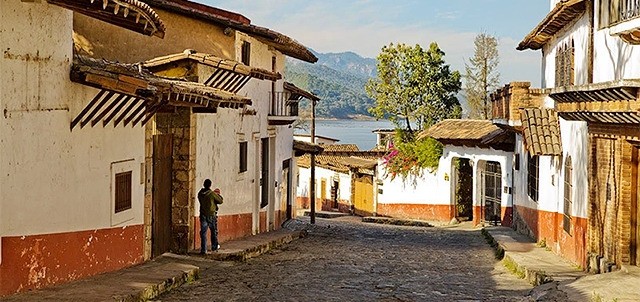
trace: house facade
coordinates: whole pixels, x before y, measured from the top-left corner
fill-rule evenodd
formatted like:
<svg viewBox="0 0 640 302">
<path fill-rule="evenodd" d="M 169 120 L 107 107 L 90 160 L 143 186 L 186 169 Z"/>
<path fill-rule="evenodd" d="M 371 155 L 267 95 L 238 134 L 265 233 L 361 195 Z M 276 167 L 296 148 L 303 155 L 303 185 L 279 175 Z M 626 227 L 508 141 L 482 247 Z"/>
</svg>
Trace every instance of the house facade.
<svg viewBox="0 0 640 302">
<path fill-rule="evenodd" d="M 550 179 L 537 178 L 540 190 L 538 211 L 550 214 L 539 214 L 537 222 L 530 218 L 526 219 L 530 228 L 543 229 L 545 224 L 562 231 L 544 230 L 545 235 L 538 234 L 537 238 L 553 242 L 551 246 L 554 250 L 592 272 L 607 272 L 623 266 L 638 264 L 638 223 L 637 196 L 638 186 L 637 173 L 638 107 L 637 80 L 640 76 L 639 67 L 634 62 L 639 58 L 637 42 L 639 24 L 637 3 L 630 1 L 606 0 L 574 1 L 551 1 L 550 13 L 521 42 L 517 49 L 541 50 L 543 54 L 543 77 L 542 84 L 549 96 L 545 102 L 547 108 L 555 108 L 559 117 L 563 153 L 543 164 L 541 159 L 538 168 L 540 176 L 548 165 L 553 172 Z M 532 200 L 524 200 L 529 206 L 534 209 Z M 541 193 L 546 186 L 548 193 Z"/>
<path fill-rule="evenodd" d="M 39 288 L 137 264 L 168 251 L 186 252 L 198 246 L 198 206 L 195 197 L 204 179 L 209 178 L 222 190 L 226 202 L 219 212 L 220 241 L 277 229 L 287 216 L 295 195 L 293 132 L 288 126 L 296 119 L 300 92 L 286 85 L 281 77 L 285 55 L 311 62 L 317 60 L 304 46 L 277 32 L 253 25 L 243 16 L 188 1 L 97 1 L 89 5 L 70 0 L 31 1 L 9 1 L 1 3 L 3 44 L 9 46 L 0 60 L 4 85 L 0 91 L 0 105 L 4 113 L 0 128 L 1 153 L 0 210 L 0 295 Z"/>
<path fill-rule="evenodd" d="M 0 181 L 0 296 L 46 286 L 137 264 L 144 260 L 144 143 L 144 127 L 86 128 L 79 131 L 70 129 L 71 120 L 84 108 L 83 103 L 93 98 L 101 90 L 70 81 L 70 71 L 74 63 L 73 48 L 73 10 L 45 2 L 4 1 L 0 4 L 2 43 L 6 48 L 0 60 L 1 77 L 3 84 L 0 90 L 0 105 L 4 113 L 0 123 L 0 169 L 2 173 Z M 113 14 L 113 22 L 129 26 L 146 41 L 159 40 L 156 36 L 162 36 L 164 30 L 162 22 L 147 5 L 132 2 L 131 13 L 144 13 L 143 22 L 148 23 L 148 31 L 136 27 L 136 20 Z M 87 6 L 83 12 L 94 18 L 106 11 L 101 7 Z M 127 192 L 118 191 L 122 187 L 127 187 Z M 138 96 L 139 103 L 146 97 Z"/>
<path fill-rule="evenodd" d="M 315 157 L 316 209 L 324 211 L 337 211 L 345 213 L 351 213 L 362 216 L 373 216 L 375 204 L 374 183 L 376 176 L 377 157 L 383 156 L 384 152 L 372 151 L 361 151 L 356 144 L 324 144 L 322 153 Z M 297 163 L 298 169 L 297 174 L 298 182 L 296 204 L 297 210 L 304 211 L 310 208 L 310 199 L 309 192 L 311 176 L 310 168 L 311 164 L 311 157 L 306 155 L 299 158 Z"/>
</svg>

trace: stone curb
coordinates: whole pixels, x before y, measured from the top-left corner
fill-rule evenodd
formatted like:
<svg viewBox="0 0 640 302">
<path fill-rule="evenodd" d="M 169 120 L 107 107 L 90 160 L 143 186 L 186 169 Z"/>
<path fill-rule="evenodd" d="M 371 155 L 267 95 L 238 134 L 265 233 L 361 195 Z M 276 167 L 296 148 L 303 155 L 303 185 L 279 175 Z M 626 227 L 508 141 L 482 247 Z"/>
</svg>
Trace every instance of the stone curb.
<svg viewBox="0 0 640 302">
<path fill-rule="evenodd" d="M 351 216 L 351 214 L 338 212 L 316 212 L 315 215 L 316 218 L 324 218 L 329 219 L 336 218 L 340 217 Z M 303 215 L 308 217 L 312 214 L 308 211 L 305 211 Z"/>
<path fill-rule="evenodd" d="M 187 283 L 193 282 L 199 278 L 200 269 L 197 267 L 182 272 L 182 274 L 166 279 L 160 283 L 147 285 L 137 293 L 121 297 L 115 296 L 113 301 L 124 302 L 134 302 L 151 300 L 166 292 L 179 287 Z"/>
<path fill-rule="evenodd" d="M 242 250 L 230 252 L 219 253 L 215 253 L 207 256 L 206 258 L 221 261 L 245 261 L 248 259 L 259 256 L 273 249 L 277 248 L 281 246 L 289 243 L 295 240 L 306 236 L 306 231 L 301 231 L 290 234 L 288 234 L 282 237 L 267 243 L 261 244 Z"/>
<path fill-rule="evenodd" d="M 494 239 L 492 235 L 484 228 L 482 228 L 481 232 L 488 242 L 496 251 L 496 258 L 502 261 L 504 266 L 508 268 L 513 273 L 520 278 L 526 280 L 534 286 L 537 286 L 554 281 L 553 278 L 542 271 L 530 269 L 517 261 L 512 257 L 512 253 L 506 250 L 504 245 Z"/>
<path fill-rule="evenodd" d="M 416 220 L 412 220 L 398 219 L 383 217 L 363 217 L 361 222 L 368 223 L 374 223 L 392 225 L 408 226 L 427 227 L 434 227 L 429 223 L 424 221 Z"/>
</svg>

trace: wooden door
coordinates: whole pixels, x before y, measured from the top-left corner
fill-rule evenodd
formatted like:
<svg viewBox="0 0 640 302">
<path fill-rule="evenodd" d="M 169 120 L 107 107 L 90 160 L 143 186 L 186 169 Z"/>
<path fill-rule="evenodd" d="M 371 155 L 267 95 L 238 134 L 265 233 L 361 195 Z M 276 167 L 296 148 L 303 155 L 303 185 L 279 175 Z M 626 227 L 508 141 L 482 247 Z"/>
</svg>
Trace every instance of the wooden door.
<svg viewBox="0 0 640 302">
<path fill-rule="evenodd" d="M 374 210 L 373 177 L 369 175 L 361 175 L 356 177 L 354 184 L 354 210 L 355 214 L 362 216 L 369 216 L 373 214 Z"/>
<path fill-rule="evenodd" d="M 286 219 L 293 219 L 292 208 L 292 199 L 291 195 L 292 179 L 291 170 L 290 172 L 291 159 L 286 159 L 288 160 L 283 161 L 283 189 L 284 197 L 286 201 Z"/>
<path fill-rule="evenodd" d="M 639 157 L 639 148 L 634 146 L 632 152 L 632 164 L 631 162 L 632 182 L 631 207 L 630 220 L 630 264 L 633 265 L 640 266 L 640 212 L 638 209 L 638 205 L 640 190 L 639 191 L 640 182 L 638 170 L 640 162 Z"/>
<path fill-rule="evenodd" d="M 172 186 L 172 134 L 163 134 L 161 135 L 154 135 L 153 140 L 153 184 L 152 207 L 152 257 L 157 257 L 170 250 L 171 246 L 171 236 L 172 224 L 171 220 Z"/>
<path fill-rule="evenodd" d="M 270 182 L 269 177 L 269 138 L 262 138 L 261 141 L 261 185 L 261 202 L 260 207 L 263 208 L 268 205 L 269 199 L 269 186 Z"/>
</svg>

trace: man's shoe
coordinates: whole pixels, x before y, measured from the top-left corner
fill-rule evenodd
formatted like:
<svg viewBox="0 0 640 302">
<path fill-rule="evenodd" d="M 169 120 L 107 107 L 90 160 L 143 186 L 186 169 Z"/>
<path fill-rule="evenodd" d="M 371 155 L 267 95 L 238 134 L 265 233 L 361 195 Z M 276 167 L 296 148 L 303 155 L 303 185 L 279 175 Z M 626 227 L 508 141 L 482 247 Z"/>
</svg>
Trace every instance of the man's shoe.
<svg viewBox="0 0 640 302">
<path fill-rule="evenodd" d="M 202 255 L 206 255 L 211 254 L 207 251 L 202 251 L 198 254 Z"/>
</svg>

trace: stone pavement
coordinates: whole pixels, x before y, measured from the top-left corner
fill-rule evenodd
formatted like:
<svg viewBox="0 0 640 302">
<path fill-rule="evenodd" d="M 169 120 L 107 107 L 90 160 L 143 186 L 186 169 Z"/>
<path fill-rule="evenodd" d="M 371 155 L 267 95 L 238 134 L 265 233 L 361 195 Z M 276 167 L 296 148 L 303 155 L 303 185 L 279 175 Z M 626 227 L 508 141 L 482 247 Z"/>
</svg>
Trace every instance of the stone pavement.
<svg viewBox="0 0 640 302">
<path fill-rule="evenodd" d="M 163 293 L 199 278 L 200 271 L 218 265 L 217 260 L 245 260 L 259 255 L 303 236 L 305 231 L 294 231 L 282 229 L 277 231 L 270 232 L 230 241 L 224 242 L 218 252 L 203 257 L 199 255 L 178 255 L 167 253 L 155 259 L 136 266 L 113 272 L 106 273 L 92 277 L 60 285 L 0 298 L 0 301 L 22 302 L 31 301 L 144 301 L 152 299 Z"/>
<path fill-rule="evenodd" d="M 488 240 L 492 242 L 497 251 L 499 257 L 503 257 L 503 264 L 517 275 L 540 287 L 533 289 L 530 295 L 533 301 L 640 301 L 640 270 L 636 267 L 627 268 L 613 273 L 590 275 L 584 272 L 579 268 L 563 258 L 544 248 L 538 247 L 533 240 L 506 227 L 486 227 L 483 231 Z"/>
</svg>

